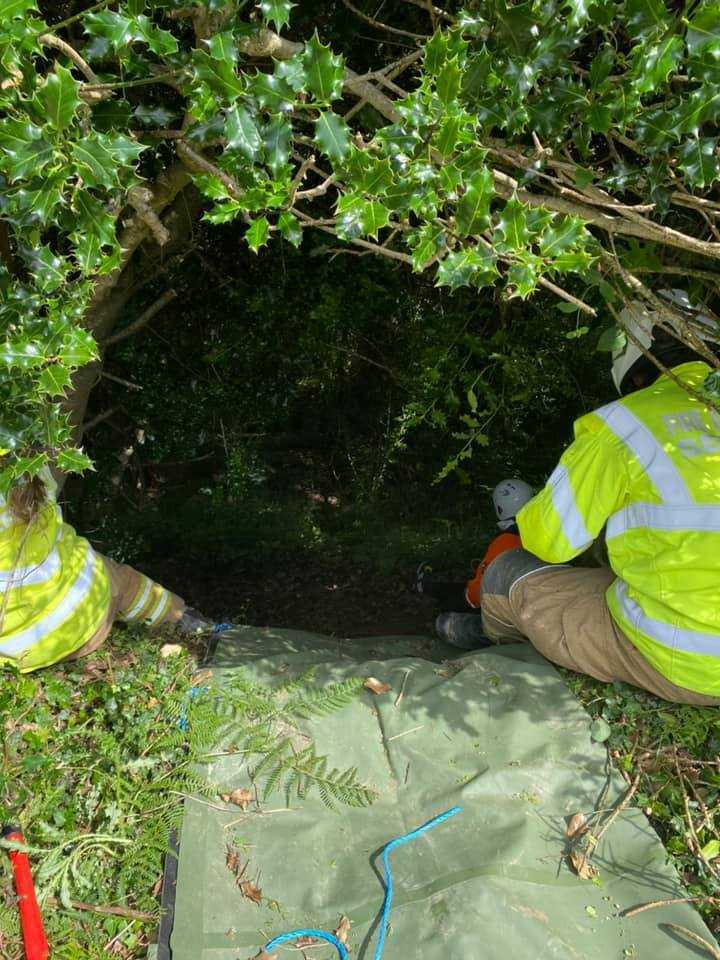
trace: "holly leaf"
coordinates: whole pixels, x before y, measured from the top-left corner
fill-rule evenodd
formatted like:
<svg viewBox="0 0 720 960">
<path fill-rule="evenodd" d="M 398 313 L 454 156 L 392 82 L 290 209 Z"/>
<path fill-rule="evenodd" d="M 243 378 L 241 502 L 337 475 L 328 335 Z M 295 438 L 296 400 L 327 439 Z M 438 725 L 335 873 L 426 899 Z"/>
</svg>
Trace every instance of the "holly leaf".
<svg viewBox="0 0 720 960">
<path fill-rule="evenodd" d="M 56 62 L 54 71 L 47 76 L 39 91 L 39 97 L 45 109 L 48 120 L 55 129 L 64 130 L 72 122 L 75 112 L 81 101 L 76 92 L 80 85 L 74 78 L 69 70 Z"/>
<path fill-rule="evenodd" d="M 519 297 L 524 300 L 534 291 L 537 285 L 540 264 L 539 259 L 530 254 L 525 254 L 521 259 L 511 264 L 506 276 L 507 286 L 513 289 L 508 298 Z"/>
<path fill-rule="evenodd" d="M 627 30 L 631 37 L 642 39 L 666 31 L 671 25 L 667 9 L 663 0 L 627 0 L 626 10 L 627 14 Z"/>
<path fill-rule="evenodd" d="M 439 262 L 436 280 L 436 286 L 449 286 L 453 291 L 462 286 L 472 284 L 479 287 L 492 283 L 497 274 L 494 256 L 491 251 L 478 248 L 467 248 L 462 250 L 454 250 L 449 252 L 444 259 Z"/>
<path fill-rule="evenodd" d="M 145 42 L 151 51 L 161 57 L 165 57 L 178 51 L 178 42 L 172 33 L 159 27 L 145 15 L 141 14 L 133 18 L 131 26 L 133 34 L 133 39 Z"/>
<path fill-rule="evenodd" d="M 285 211 L 279 215 L 278 226 L 282 236 L 295 247 L 298 248 L 302 241 L 303 233 L 302 228 L 297 218 L 287 211 Z"/>
<path fill-rule="evenodd" d="M 250 85 L 250 90 L 257 100 L 261 107 L 271 113 L 288 113 L 292 111 L 295 97 L 295 93 L 286 80 L 280 78 L 274 75 L 260 71 L 254 76 Z"/>
<path fill-rule="evenodd" d="M 528 208 L 521 203 L 516 197 L 512 197 L 506 204 L 500 214 L 493 236 L 493 244 L 500 252 L 517 251 L 523 249 L 527 246 L 530 236 L 527 221 Z"/>
<path fill-rule="evenodd" d="M 86 275 L 96 271 L 101 265 L 105 255 L 103 251 L 108 247 L 112 250 L 118 248 L 115 229 L 116 225 L 115 218 L 105 210 L 102 204 L 87 191 L 78 191 L 73 200 L 73 208 L 77 216 L 77 229 L 70 235 L 75 245 L 75 256 L 82 272 Z"/>
<path fill-rule="evenodd" d="M 25 177 L 29 174 L 37 174 L 44 168 L 53 156 L 52 146 L 42 137 L 42 129 L 31 123 L 25 123 L 19 120 L 8 119 L 0 122 L 0 148 L 6 155 L 4 162 L 0 164 L 7 172 L 11 182 Z"/>
<path fill-rule="evenodd" d="M 265 147 L 266 163 L 275 176 L 279 173 L 283 166 L 287 164 L 289 158 L 290 144 L 292 133 L 289 123 L 283 117 L 276 117 L 264 128 L 263 137 Z"/>
<path fill-rule="evenodd" d="M 87 470 L 94 471 L 93 461 L 80 448 L 72 448 L 61 451 L 57 458 L 57 466 L 62 473 L 83 473 Z"/>
<path fill-rule="evenodd" d="M 104 187 L 108 189 L 118 184 L 118 168 L 133 166 L 139 156 L 147 147 L 121 134 L 107 134 L 91 133 L 86 137 L 73 143 L 71 149 L 72 157 L 81 168 L 84 184 L 89 187 Z"/>
<path fill-rule="evenodd" d="M 268 243 L 270 228 L 267 218 L 263 216 L 254 220 L 248 229 L 245 234 L 245 238 L 251 250 L 255 253 L 262 247 Z"/>
<path fill-rule="evenodd" d="M 284 81 L 297 93 L 301 92 L 305 90 L 305 72 L 302 60 L 299 56 L 294 56 L 288 60 L 283 60 L 276 63 L 274 74 L 277 78 Z"/>
<path fill-rule="evenodd" d="M 28 186 L 17 189 L 11 196 L 16 208 L 15 218 L 23 225 L 29 225 L 36 222 L 45 225 L 51 222 L 55 222 L 54 214 L 58 207 L 64 205 L 65 201 L 63 190 L 65 180 L 63 176 L 57 176 L 38 181 L 34 181 Z"/>
<path fill-rule="evenodd" d="M 4 24 L 13 19 L 19 19 L 24 18 L 30 10 L 37 11 L 37 5 L 35 0 L 0 0 L 0 23 Z"/>
<path fill-rule="evenodd" d="M 228 149 L 237 151 L 249 160 L 253 162 L 260 159 L 263 145 L 259 130 L 248 110 L 243 107 L 234 106 L 226 112 L 225 126 L 224 130 Z"/>
<path fill-rule="evenodd" d="M 445 244 L 445 237 L 443 229 L 433 224 L 426 224 L 413 235 L 412 239 L 415 244 L 412 254 L 413 272 L 422 272 L 430 261 Z"/>
<path fill-rule="evenodd" d="M 717 59 L 720 52 L 720 2 L 709 2 L 700 6 L 689 20 L 687 26 L 686 41 L 689 53 L 694 58 L 706 53 L 712 58 Z"/>
<path fill-rule="evenodd" d="M 435 144 L 438 151 L 443 158 L 449 157 L 455 150 L 458 144 L 460 128 L 460 118 L 456 116 L 448 116 L 441 126 L 435 138 Z"/>
<path fill-rule="evenodd" d="M 223 99 L 233 101 L 244 92 L 244 85 L 242 80 L 235 72 L 234 60 L 225 59 L 216 59 L 204 51 L 195 50 L 193 56 L 193 65 L 197 79 L 206 84 L 211 91 Z"/>
<path fill-rule="evenodd" d="M 576 217 L 564 216 L 555 220 L 551 226 L 545 230 L 539 241 L 540 252 L 546 257 L 555 257 L 567 250 L 577 246 L 580 242 L 586 238 L 586 232 L 582 220 Z"/>
<path fill-rule="evenodd" d="M 12 340 L 6 340 L 0 347 L 0 361 L 10 368 L 16 367 L 30 369 L 43 365 L 46 361 L 46 357 L 42 352 L 38 343 L 24 338 L 16 338 Z"/>
<path fill-rule="evenodd" d="M 672 36 L 655 43 L 637 45 L 632 52 L 633 63 L 630 73 L 633 78 L 633 87 L 637 93 L 644 94 L 654 91 L 657 87 L 666 82 L 670 73 L 675 71 L 684 54 L 684 42 L 679 36 Z"/>
<path fill-rule="evenodd" d="M 361 215 L 361 221 L 363 233 L 376 239 L 380 230 L 388 225 L 390 220 L 390 210 L 378 201 L 364 201 L 363 209 Z"/>
<path fill-rule="evenodd" d="M 589 72 L 589 76 L 591 88 L 595 91 L 599 90 L 604 84 L 611 72 L 615 61 L 615 51 L 612 45 L 606 43 L 592 60 Z"/>
<path fill-rule="evenodd" d="M 127 129 L 133 114 L 132 106 L 128 100 L 107 100 L 96 105 L 92 111 L 92 127 L 100 132 L 107 132 L 113 129 Z M 137 112 L 144 108 L 140 105 L 136 110 L 136 115 L 140 119 Z"/>
<path fill-rule="evenodd" d="M 720 112 L 720 86 L 704 84 L 702 86 L 693 90 L 687 99 L 683 101 L 680 107 L 673 112 L 678 129 L 683 132 L 690 133 L 698 137 L 701 125 L 705 123 L 716 123 Z"/>
<path fill-rule="evenodd" d="M 224 60 L 233 64 L 237 62 L 237 48 L 235 38 L 232 31 L 223 31 L 215 34 L 210 38 L 204 41 L 210 55 L 213 59 Z"/>
<path fill-rule="evenodd" d="M 73 368 L 79 368 L 97 357 L 97 345 L 90 332 L 80 327 L 68 325 L 61 344 L 57 351 L 57 359 L 67 366 Z"/>
<path fill-rule="evenodd" d="M 436 86 L 436 90 L 438 97 L 443 104 L 448 105 L 456 100 L 459 93 L 462 77 L 462 71 L 459 66 L 457 57 L 453 57 L 444 64 L 437 77 Z"/>
<path fill-rule="evenodd" d="M 21 248 L 21 253 L 33 274 L 33 279 L 37 287 L 44 293 L 51 293 L 63 284 L 69 270 L 68 262 L 54 253 L 49 246 L 41 245 L 33 248 Z"/>
<path fill-rule="evenodd" d="M 168 127 L 169 125 L 178 115 L 177 111 L 172 110 L 165 106 L 160 104 L 139 104 L 132 113 L 138 121 L 144 125 L 162 128 Z"/>
<path fill-rule="evenodd" d="M 394 178 L 392 167 L 388 159 L 379 159 L 365 155 L 369 161 L 358 178 L 357 185 L 362 192 L 373 195 L 383 195 L 392 186 Z"/>
<path fill-rule="evenodd" d="M 457 204 L 456 217 L 458 232 L 465 236 L 479 233 L 489 225 L 489 217 L 490 203 L 493 197 L 493 179 L 491 171 L 484 167 L 472 176 L 463 195 Z"/>
<path fill-rule="evenodd" d="M 261 0 L 259 7 L 266 22 L 275 25 L 276 30 L 280 31 L 285 26 L 289 24 L 290 20 L 290 11 L 297 5 L 288 0 Z"/>
<path fill-rule="evenodd" d="M 305 45 L 301 58 L 305 71 L 305 77 L 306 87 L 319 102 L 329 103 L 341 97 L 344 77 L 344 65 L 343 58 L 339 55 L 334 55 L 329 46 L 322 45 L 316 32 L 313 36 Z"/>
<path fill-rule="evenodd" d="M 348 126 L 343 118 L 331 111 L 322 111 L 316 123 L 315 136 L 315 142 L 329 159 L 335 164 L 341 163 L 347 155 L 350 144 L 350 134 Z"/>
<path fill-rule="evenodd" d="M 98 12 L 86 13 L 83 18 L 83 25 L 86 33 L 91 36 L 99 37 L 108 41 L 115 50 L 117 50 L 132 40 L 134 36 L 132 20 L 118 13 L 108 10 L 102 10 Z"/>
<path fill-rule="evenodd" d="M 71 379 L 69 371 L 64 367 L 57 364 L 53 364 L 42 371 L 38 380 L 38 385 L 41 391 L 51 397 L 64 395 L 71 384 Z"/>
<path fill-rule="evenodd" d="M 681 144 L 678 153 L 678 166 L 684 171 L 686 181 L 690 186 L 702 188 L 711 184 L 720 177 L 720 159 L 717 154 L 719 139 L 709 137 L 691 137 Z"/>
</svg>

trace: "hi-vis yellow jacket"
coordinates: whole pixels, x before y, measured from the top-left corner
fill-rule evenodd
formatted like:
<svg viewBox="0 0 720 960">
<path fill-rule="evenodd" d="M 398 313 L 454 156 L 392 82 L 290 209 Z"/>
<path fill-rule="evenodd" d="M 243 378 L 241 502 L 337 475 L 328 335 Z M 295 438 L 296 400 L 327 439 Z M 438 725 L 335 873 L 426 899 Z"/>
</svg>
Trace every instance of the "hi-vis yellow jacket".
<svg viewBox="0 0 720 960">
<path fill-rule="evenodd" d="M 605 526 L 610 564 L 617 578 L 606 594 L 611 615 L 626 636 L 661 674 L 677 685 L 706 695 L 720 697 L 720 415 L 684 391 L 671 377 L 663 376 L 654 384 L 577 420 L 574 439 L 544 488 L 517 516 L 523 547 L 550 563 L 565 563 L 585 550 Z M 672 371 L 679 380 L 700 391 L 710 368 L 700 361 L 680 365 Z"/>
<path fill-rule="evenodd" d="M 49 473 L 42 475 L 48 491 L 48 501 L 31 524 L 15 522 L 4 498 L 0 497 L 0 662 L 13 662 L 23 673 L 55 663 L 81 647 L 96 633 L 107 615 L 110 605 L 110 587 L 108 575 L 102 560 L 86 540 L 78 536 L 72 528 L 63 522 L 61 512 L 55 501 L 56 486 Z"/>
</svg>

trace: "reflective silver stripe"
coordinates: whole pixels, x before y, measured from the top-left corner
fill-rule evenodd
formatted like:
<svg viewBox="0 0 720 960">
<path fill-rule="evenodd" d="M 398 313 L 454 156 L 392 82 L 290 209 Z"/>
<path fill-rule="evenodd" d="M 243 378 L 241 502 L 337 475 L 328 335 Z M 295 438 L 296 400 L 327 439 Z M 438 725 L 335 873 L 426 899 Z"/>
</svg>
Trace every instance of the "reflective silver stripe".
<svg viewBox="0 0 720 960">
<path fill-rule="evenodd" d="M 693 654 L 707 655 L 720 657 L 720 632 L 715 634 L 703 633 L 687 629 L 657 620 L 646 615 L 640 606 L 628 594 L 627 584 L 618 578 L 615 589 L 617 601 L 624 616 L 633 627 L 656 642 L 667 648 Z"/>
<path fill-rule="evenodd" d="M 123 620 L 131 621 L 137 617 L 143 608 L 146 602 L 153 584 L 153 583 L 148 577 L 142 577 L 145 581 L 145 586 L 141 593 L 139 598 L 130 610 L 126 612 L 121 612 L 121 616 Z"/>
<path fill-rule="evenodd" d="M 72 616 L 76 610 L 84 601 L 90 593 L 96 571 L 97 555 L 88 545 L 85 561 L 82 570 L 60 603 L 38 622 L 23 630 L 19 631 L 0 643 L 0 655 L 16 657 L 34 645 L 40 642 Z"/>
<path fill-rule="evenodd" d="M 619 402 L 615 402 L 595 411 L 596 415 L 602 419 L 607 427 L 615 434 L 636 457 L 663 500 L 672 503 L 691 504 L 695 502 L 679 472 L 665 452 L 662 446 L 647 427 L 626 407 Z"/>
<path fill-rule="evenodd" d="M 578 509 L 570 483 L 567 468 L 563 465 L 558 465 L 547 482 L 552 487 L 552 497 L 553 505 L 560 519 L 564 536 L 573 548 L 577 550 L 583 549 L 591 543 L 593 538 L 586 528 L 583 518 Z"/>
<path fill-rule="evenodd" d="M 8 589 L 45 583 L 54 577 L 61 570 L 61 561 L 58 547 L 63 535 L 62 528 L 60 528 L 56 541 L 46 559 L 38 564 L 16 567 L 10 570 L 0 570 L 0 584 L 9 584 Z"/>
<path fill-rule="evenodd" d="M 144 622 L 148 625 L 151 626 L 157 621 L 166 610 L 169 605 L 170 598 L 168 593 L 166 590 L 162 589 L 158 600 L 150 615 L 146 617 Z"/>
<path fill-rule="evenodd" d="M 612 515 L 608 520 L 606 536 L 608 539 L 621 535 L 631 529 L 650 529 L 672 531 L 720 532 L 720 505 L 708 504 L 694 506 L 636 503 Z"/>
</svg>

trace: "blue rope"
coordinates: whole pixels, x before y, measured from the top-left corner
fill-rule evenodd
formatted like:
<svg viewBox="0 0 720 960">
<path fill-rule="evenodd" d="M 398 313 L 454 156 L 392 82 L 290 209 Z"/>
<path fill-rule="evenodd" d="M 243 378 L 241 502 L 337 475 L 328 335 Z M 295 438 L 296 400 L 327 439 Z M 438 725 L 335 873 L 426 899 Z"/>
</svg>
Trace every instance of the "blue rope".
<svg viewBox="0 0 720 960">
<path fill-rule="evenodd" d="M 301 929 L 278 936 L 266 944 L 264 951 L 268 953 L 273 949 L 281 945 L 303 937 L 309 937 L 316 939 L 324 940 L 334 946 L 337 950 L 340 960 L 347 960 L 348 956 L 348 952 L 345 947 L 333 934 L 318 930 L 312 929 Z"/>
<path fill-rule="evenodd" d="M 393 895 L 393 883 L 389 855 L 396 848 L 415 839 L 454 816 L 462 810 L 459 806 L 455 806 L 408 833 L 387 843 L 383 849 L 382 860 L 384 870 L 385 894 L 380 916 L 379 931 L 374 960 L 380 960 L 384 951 L 389 915 L 391 910 Z M 276 946 L 304 937 L 324 940 L 337 948 L 339 960 L 347 960 L 348 952 L 344 945 L 332 934 L 314 929 L 300 929 L 278 936 L 265 945 L 264 952 L 269 954 Z"/>
</svg>

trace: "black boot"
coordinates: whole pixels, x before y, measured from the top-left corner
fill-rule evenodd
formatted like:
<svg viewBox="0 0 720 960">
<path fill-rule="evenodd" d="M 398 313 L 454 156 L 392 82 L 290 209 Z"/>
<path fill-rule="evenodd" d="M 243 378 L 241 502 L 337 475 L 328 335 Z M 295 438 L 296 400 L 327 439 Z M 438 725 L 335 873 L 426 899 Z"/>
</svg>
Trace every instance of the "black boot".
<svg viewBox="0 0 720 960">
<path fill-rule="evenodd" d="M 468 613 L 448 612 L 439 614 L 434 625 L 439 638 L 449 644 L 465 650 L 475 650 L 493 646 L 493 642 L 484 635 L 481 615 L 477 613 Z"/>
</svg>

